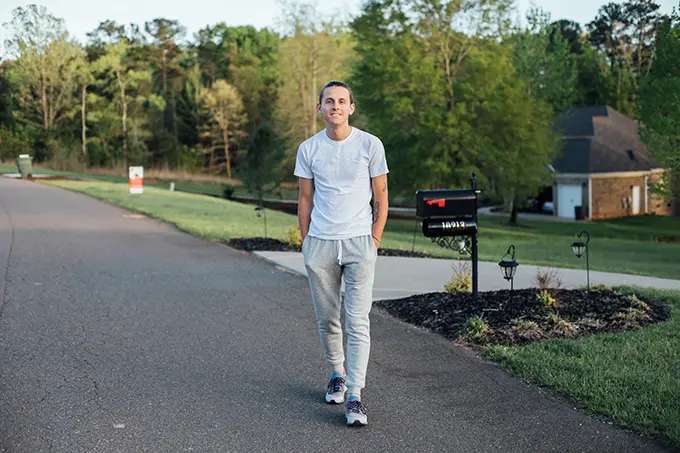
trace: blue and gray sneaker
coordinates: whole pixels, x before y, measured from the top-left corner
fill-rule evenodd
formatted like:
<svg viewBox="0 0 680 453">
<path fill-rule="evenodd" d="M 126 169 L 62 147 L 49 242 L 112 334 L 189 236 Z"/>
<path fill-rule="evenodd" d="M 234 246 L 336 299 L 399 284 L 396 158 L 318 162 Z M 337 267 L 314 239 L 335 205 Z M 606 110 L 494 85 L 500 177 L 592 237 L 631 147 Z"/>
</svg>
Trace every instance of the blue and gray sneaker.
<svg viewBox="0 0 680 453">
<path fill-rule="evenodd" d="M 345 383 L 345 378 L 342 376 L 337 374 L 333 374 L 328 384 L 326 393 L 325 398 L 326 403 L 331 404 L 340 404 L 344 402 L 345 393 L 347 390 Z"/>
<path fill-rule="evenodd" d="M 367 407 L 361 401 L 361 400 L 351 395 L 348 401 L 345 406 L 345 412 L 347 423 L 348 425 L 357 426 L 364 426 L 368 424 L 367 419 Z"/>
</svg>

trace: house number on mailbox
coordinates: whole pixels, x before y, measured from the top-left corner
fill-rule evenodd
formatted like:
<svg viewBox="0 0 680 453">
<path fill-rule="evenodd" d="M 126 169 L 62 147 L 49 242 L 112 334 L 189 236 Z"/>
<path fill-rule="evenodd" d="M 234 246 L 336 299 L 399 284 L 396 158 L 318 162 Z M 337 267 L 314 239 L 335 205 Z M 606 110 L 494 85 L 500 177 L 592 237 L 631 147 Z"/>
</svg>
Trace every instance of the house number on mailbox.
<svg viewBox="0 0 680 453">
<path fill-rule="evenodd" d="M 456 221 L 450 222 L 446 221 L 448 222 L 443 222 L 443 228 L 446 229 L 462 229 L 466 228 L 466 223 L 463 221 Z"/>
</svg>

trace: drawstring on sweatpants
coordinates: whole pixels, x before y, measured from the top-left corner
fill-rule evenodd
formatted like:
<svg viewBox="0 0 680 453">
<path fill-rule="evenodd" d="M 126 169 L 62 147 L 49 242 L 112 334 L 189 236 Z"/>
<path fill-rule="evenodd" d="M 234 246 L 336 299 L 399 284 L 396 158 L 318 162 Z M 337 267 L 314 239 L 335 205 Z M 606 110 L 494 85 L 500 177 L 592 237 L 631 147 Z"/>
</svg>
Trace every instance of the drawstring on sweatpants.
<svg viewBox="0 0 680 453">
<path fill-rule="evenodd" d="M 342 265 L 342 241 L 338 241 L 338 256 L 337 258 L 339 265 Z"/>
</svg>

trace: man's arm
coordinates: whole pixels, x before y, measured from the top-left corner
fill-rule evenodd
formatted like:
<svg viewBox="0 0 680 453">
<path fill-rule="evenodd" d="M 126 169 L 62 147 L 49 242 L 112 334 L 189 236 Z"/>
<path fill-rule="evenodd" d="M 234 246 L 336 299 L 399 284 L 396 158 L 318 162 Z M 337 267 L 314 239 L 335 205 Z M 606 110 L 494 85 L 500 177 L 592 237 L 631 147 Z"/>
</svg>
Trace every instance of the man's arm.
<svg viewBox="0 0 680 453">
<path fill-rule="evenodd" d="M 303 241 L 308 233 L 311 221 L 311 214 L 313 206 L 313 200 L 314 188 L 313 179 L 309 179 L 300 177 L 299 180 L 298 216 L 298 220 L 301 234 L 301 240 Z"/>
<path fill-rule="evenodd" d="M 372 234 L 377 247 L 379 247 L 382 239 L 383 232 L 388 216 L 388 200 L 387 173 L 379 176 L 372 178 L 372 183 L 374 203 L 373 210 L 373 221 Z"/>
</svg>

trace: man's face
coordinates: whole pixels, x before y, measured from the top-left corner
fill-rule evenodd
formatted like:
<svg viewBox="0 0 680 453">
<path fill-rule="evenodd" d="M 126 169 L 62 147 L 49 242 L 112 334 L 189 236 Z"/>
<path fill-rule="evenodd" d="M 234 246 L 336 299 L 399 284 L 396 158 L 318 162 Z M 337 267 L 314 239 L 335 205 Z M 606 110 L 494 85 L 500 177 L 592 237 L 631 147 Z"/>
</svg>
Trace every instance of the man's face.
<svg viewBox="0 0 680 453">
<path fill-rule="evenodd" d="M 319 107 L 319 110 L 325 123 L 331 125 L 340 125 L 349 121 L 349 117 L 354 111 L 354 104 L 350 104 L 350 96 L 349 92 L 346 88 L 337 86 L 332 86 L 324 90 L 322 102 Z"/>
</svg>

